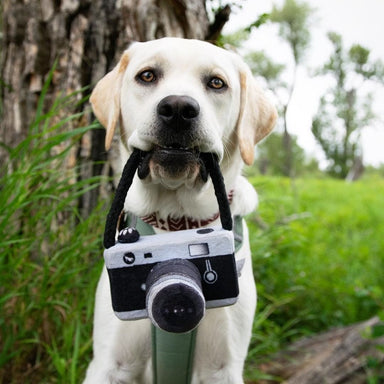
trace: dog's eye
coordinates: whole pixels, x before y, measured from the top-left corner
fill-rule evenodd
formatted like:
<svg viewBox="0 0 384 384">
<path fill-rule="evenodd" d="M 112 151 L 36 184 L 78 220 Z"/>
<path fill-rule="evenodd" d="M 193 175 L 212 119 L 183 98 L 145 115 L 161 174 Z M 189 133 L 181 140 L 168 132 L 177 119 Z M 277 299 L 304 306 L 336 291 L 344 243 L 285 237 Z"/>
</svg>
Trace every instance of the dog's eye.
<svg viewBox="0 0 384 384">
<path fill-rule="evenodd" d="M 142 81 L 142 82 L 149 83 L 156 81 L 157 78 L 155 74 L 152 70 L 146 70 L 138 74 L 138 79 Z"/>
<path fill-rule="evenodd" d="M 212 77 L 208 82 L 208 87 L 216 90 L 223 89 L 225 86 L 226 88 L 226 83 L 221 79 L 218 77 Z"/>
</svg>

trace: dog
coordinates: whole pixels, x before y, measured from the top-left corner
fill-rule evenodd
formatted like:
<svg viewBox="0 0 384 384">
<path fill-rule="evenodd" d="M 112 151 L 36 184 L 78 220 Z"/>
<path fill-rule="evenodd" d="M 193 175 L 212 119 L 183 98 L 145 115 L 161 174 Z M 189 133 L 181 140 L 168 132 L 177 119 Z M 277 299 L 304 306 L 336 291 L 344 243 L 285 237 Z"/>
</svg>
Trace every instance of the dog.
<svg viewBox="0 0 384 384">
<path fill-rule="evenodd" d="M 156 234 L 172 229 L 172 220 L 198 223 L 198 226 L 219 225 L 218 207 L 211 180 L 205 181 L 201 174 L 200 153 L 214 153 L 219 160 L 227 191 L 231 192 L 231 210 L 233 215 L 245 216 L 255 209 L 258 201 L 256 191 L 241 174 L 244 163 L 251 166 L 254 159 L 254 145 L 273 130 L 277 114 L 275 108 L 258 85 L 247 66 L 238 55 L 203 41 L 174 38 L 166 38 L 142 43 L 134 43 L 125 51 L 116 67 L 98 82 L 91 96 L 91 102 L 94 113 L 106 130 L 106 148 L 110 149 L 116 126 L 120 126 L 119 161 L 121 170 L 134 148 L 151 153 L 146 177 L 142 180 L 135 176 L 125 202 L 125 209 L 141 218 L 150 217 L 160 225 L 155 226 Z M 239 280 L 240 293 L 237 303 L 231 306 L 207 310 L 197 332 L 192 384 L 214 383 L 243 384 L 242 373 L 251 335 L 256 303 L 256 289 L 253 276 L 247 227 L 243 220 L 244 241 L 235 259 L 246 259 Z M 112 311 L 108 274 L 104 268 L 99 282 L 96 294 L 93 340 L 94 356 L 88 368 L 84 384 L 113 383 L 152 384 L 150 320 L 120 321 Z"/>
</svg>

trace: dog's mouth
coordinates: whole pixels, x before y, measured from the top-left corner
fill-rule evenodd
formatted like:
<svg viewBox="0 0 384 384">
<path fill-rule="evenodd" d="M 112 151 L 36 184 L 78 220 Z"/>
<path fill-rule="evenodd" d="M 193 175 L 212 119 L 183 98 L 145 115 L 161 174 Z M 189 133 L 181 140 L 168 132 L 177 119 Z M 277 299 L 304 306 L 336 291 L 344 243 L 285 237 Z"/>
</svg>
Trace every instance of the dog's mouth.
<svg viewBox="0 0 384 384">
<path fill-rule="evenodd" d="M 197 147 L 184 147 L 179 144 L 175 143 L 170 145 L 165 146 L 155 145 L 152 151 L 154 152 L 158 151 L 162 151 L 166 153 L 184 155 L 194 154 L 198 156 L 200 152 L 199 148 Z"/>
<path fill-rule="evenodd" d="M 156 183 L 161 183 L 172 189 L 176 188 L 183 184 L 190 186 L 194 186 L 198 178 L 205 183 L 207 181 L 208 175 L 204 164 L 200 156 L 200 151 L 198 147 L 185 147 L 176 143 L 165 146 L 155 145 L 149 152 L 145 152 L 138 170 L 138 175 L 140 179 L 145 179 L 149 176 L 151 180 Z"/>
</svg>

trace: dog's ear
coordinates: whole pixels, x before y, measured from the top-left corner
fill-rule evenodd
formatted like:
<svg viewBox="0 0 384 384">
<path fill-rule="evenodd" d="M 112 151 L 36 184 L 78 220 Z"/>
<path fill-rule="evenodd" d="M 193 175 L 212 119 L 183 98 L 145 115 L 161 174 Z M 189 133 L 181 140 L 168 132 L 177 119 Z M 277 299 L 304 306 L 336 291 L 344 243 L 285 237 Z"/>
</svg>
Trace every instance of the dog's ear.
<svg viewBox="0 0 384 384">
<path fill-rule="evenodd" d="M 257 142 L 258 142 L 271 132 L 274 127 L 277 117 L 277 112 L 275 106 L 268 99 L 254 78 L 250 70 L 246 66 L 242 66 L 240 73 L 241 92 L 240 111 L 237 126 L 237 131 L 241 155 L 243 160 L 247 165 L 251 165 L 254 160 L 254 148 Z"/>
<path fill-rule="evenodd" d="M 105 75 L 96 85 L 91 95 L 90 100 L 94 113 L 99 121 L 106 129 L 105 146 L 107 150 L 110 148 L 117 122 L 118 122 L 120 114 L 120 94 L 123 76 L 129 61 L 128 53 L 126 51 L 122 56 L 119 62 L 112 71 Z"/>
</svg>

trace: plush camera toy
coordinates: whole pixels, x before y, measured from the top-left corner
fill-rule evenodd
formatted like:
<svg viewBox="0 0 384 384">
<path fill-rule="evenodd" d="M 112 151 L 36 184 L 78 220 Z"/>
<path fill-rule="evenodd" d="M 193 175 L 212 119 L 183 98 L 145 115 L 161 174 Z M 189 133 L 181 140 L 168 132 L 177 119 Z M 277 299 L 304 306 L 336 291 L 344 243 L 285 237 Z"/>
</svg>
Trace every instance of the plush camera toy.
<svg viewBox="0 0 384 384">
<path fill-rule="evenodd" d="M 153 324 L 164 331 L 175 333 L 185 333 L 197 327 L 204 315 L 206 308 L 219 307 L 234 304 L 239 293 L 237 272 L 234 254 L 234 239 L 232 231 L 232 220 L 223 180 L 217 161 L 211 154 L 203 154 L 202 160 L 207 172 L 211 175 L 219 205 L 223 228 L 216 227 L 186 230 L 142 237 L 134 228 L 127 228 L 121 231 L 115 245 L 115 230 L 119 214 L 123 208 L 124 200 L 136 170 L 143 158 L 143 154 L 136 150 L 128 161 L 119 184 L 107 221 L 104 239 L 105 250 L 104 257 L 109 276 L 113 309 L 117 317 L 123 320 L 134 320 L 149 317 Z"/>
<path fill-rule="evenodd" d="M 125 229 L 120 233 L 117 244 L 105 250 L 104 257 L 110 280 L 113 310 L 121 320 L 131 320 L 149 317 L 154 325 L 169 332 L 186 332 L 196 327 L 204 315 L 205 308 L 224 306 L 235 303 L 239 292 L 234 254 L 234 242 L 232 232 L 219 228 L 204 228 L 140 237 L 136 242 L 124 243 L 134 231 Z"/>
</svg>

